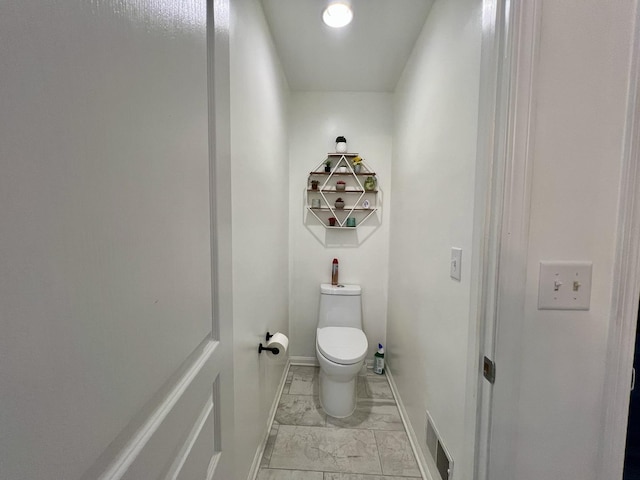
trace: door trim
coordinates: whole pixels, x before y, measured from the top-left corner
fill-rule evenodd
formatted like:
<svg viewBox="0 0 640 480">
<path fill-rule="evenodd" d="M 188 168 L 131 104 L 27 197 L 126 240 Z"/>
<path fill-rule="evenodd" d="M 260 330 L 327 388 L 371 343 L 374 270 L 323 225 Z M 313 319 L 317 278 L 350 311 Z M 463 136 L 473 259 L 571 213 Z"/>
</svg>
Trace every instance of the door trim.
<svg viewBox="0 0 640 480">
<path fill-rule="evenodd" d="M 631 372 L 633 365 L 636 329 L 640 291 L 640 187 L 640 121 L 640 3 L 636 2 L 636 7 L 630 75 L 628 83 L 627 110 L 622 161 L 616 253 L 613 278 L 612 299 L 607 350 L 605 382 L 603 392 L 602 434 L 599 447 L 600 470 L 598 478 L 621 479 L 623 473 L 630 391 Z"/>
<path fill-rule="evenodd" d="M 489 331 L 493 331 L 493 320 L 494 315 L 501 219 L 501 204 L 504 193 L 504 156 L 500 154 L 505 135 L 510 65 L 509 45 L 510 19 L 508 15 L 510 0 L 484 0 L 483 5 L 479 118 L 477 148 L 476 186 L 474 202 L 476 211 L 474 215 L 472 265 L 471 309 L 470 316 L 468 373 L 467 377 L 473 381 L 467 383 L 467 406 L 465 423 L 474 422 L 475 435 L 468 435 L 465 450 L 472 459 L 472 479 L 485 480 L 489 414 L 492 389 L 485 386 L 481 372 L 482 359 L 486 354 L 493 358 L 493 348 L 486 340 Z"/>
<path fill-rule="evenodd" d="M 497 50 L 499 57 L 498 77 L 496 83 L 494 120 L 489 149 L 491 168 L 489 196 L 487 202 L 485 228 L 487 239 L 482 256 L 484 264 L 479 310 L 479 340 L 481 344 L 476 374 L 480 379 L 478 391 L 478 423 L 476 428 L 475 479 L 482 480 L 497 478 L 512 478 L 516 444 L 515 433 L 511 427 L 517 419 L 517 397 L 520 370 L 519 353 L 522 337 L 522 324 L 512 320 L 522 318 L 524 310 L 532 173 L 531 155 L 535 134 L 533 124 L 535 113 L 535 81 L 540 33 L 541 1 L 520 2 L 509 0 L 501 0 L 497 26 L 502 44 Z M 485 355 L 495 362 L 497 375 L 495 385 L 482 379 L 481 359 Z M 495 422 L 491 415 L 493 408 L 501 411 L 501 423 Z M 500 344 L 496 341 L 498 329 L 500 334 Z"/>
</svg>

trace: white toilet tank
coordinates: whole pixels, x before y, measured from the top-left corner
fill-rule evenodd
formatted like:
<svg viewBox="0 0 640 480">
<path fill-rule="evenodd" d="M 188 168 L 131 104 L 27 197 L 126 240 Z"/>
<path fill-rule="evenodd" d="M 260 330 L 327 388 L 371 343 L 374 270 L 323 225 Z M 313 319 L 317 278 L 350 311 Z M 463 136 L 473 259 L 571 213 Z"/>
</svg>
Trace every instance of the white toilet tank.
<svg viewBox="0 0 640 480">
<path fill-rule="evenodd" d="M 321 290 L 319 310 L 318 328 L 330 326 L 350 327 L 362 329 L 361 287 L 358 285 L 341 285 L 321 284 Z"/>
</svg>

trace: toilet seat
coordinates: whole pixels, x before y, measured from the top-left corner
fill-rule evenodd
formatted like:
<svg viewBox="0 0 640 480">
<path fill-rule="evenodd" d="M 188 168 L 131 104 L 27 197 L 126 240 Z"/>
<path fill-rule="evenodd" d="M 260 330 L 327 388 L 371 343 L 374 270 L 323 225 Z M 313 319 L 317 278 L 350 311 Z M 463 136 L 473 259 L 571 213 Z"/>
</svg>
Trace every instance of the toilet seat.
<svg viewBox="0 0 640 480">
<path fill-rule="evenodd" d="M 359 329 L 350 327 L 325 327 L 317 329 L 317 338 L 316 342 L 320 353 L 329 360 L 338 364 L 345 365 L 350 365 L 355 364 L 363 360 L 366 356 L 368 345 L 367 339 L 363 331 Z"/>
</svg>

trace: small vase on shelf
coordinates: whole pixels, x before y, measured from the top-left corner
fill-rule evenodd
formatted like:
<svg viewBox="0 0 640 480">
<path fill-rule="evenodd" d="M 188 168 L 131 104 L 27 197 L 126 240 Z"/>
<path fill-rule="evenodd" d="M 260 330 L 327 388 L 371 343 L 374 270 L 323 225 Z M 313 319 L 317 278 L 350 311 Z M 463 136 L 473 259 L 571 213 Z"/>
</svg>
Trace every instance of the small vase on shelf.
<svg viewBox="0 0 640 480">
<path fill-rule="evenodd" d="M 347 141 L 345 137 L 341 136 L 340 136 L 336 138 L 336 152 L 339 153 L 346 153 L 347 151 Z"/>
<path fill-rule="evenodd" d="M 352 162 L 354 173 L 358 174 L 361 172 L 362 162 L 363 159 L 359 156 L 355 156 L 357 157 L 353 158 Z"/>
<path fill-rule="evenodd" d="M 368 176 L 370 177 L 367 177 L 364 183 L 364 189 L 367 191 L 374 191 L 376 188 L 376 180 L 374 177 Z"/>
</svg>

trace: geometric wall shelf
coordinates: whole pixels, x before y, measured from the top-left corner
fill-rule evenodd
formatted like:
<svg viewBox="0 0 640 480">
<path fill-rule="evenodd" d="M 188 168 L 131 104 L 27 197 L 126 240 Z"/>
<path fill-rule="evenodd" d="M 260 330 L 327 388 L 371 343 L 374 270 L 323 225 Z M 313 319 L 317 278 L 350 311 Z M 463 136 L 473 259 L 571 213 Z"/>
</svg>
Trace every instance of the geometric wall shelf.
<svg viewBox="0 0 640 480">
<path fill-rule="evenodd" d="M 308 179 L 306 197 L 306 208 L 312 214 L 328 229 L 354 229 L 361 225 L 378 210 L 378 191 L 376 174 L 362 161 L 359 167 L 354 167 L 353 160 L 360 155 L 356 153 L 329 153 L 327 159 L 318 165 L 314 171 L 310 172 Z M 330 162 L 329 171 L 325 171 L 325 162 Z M 331 219 L 334 219 L 331 226 Z"/>
</svg>

